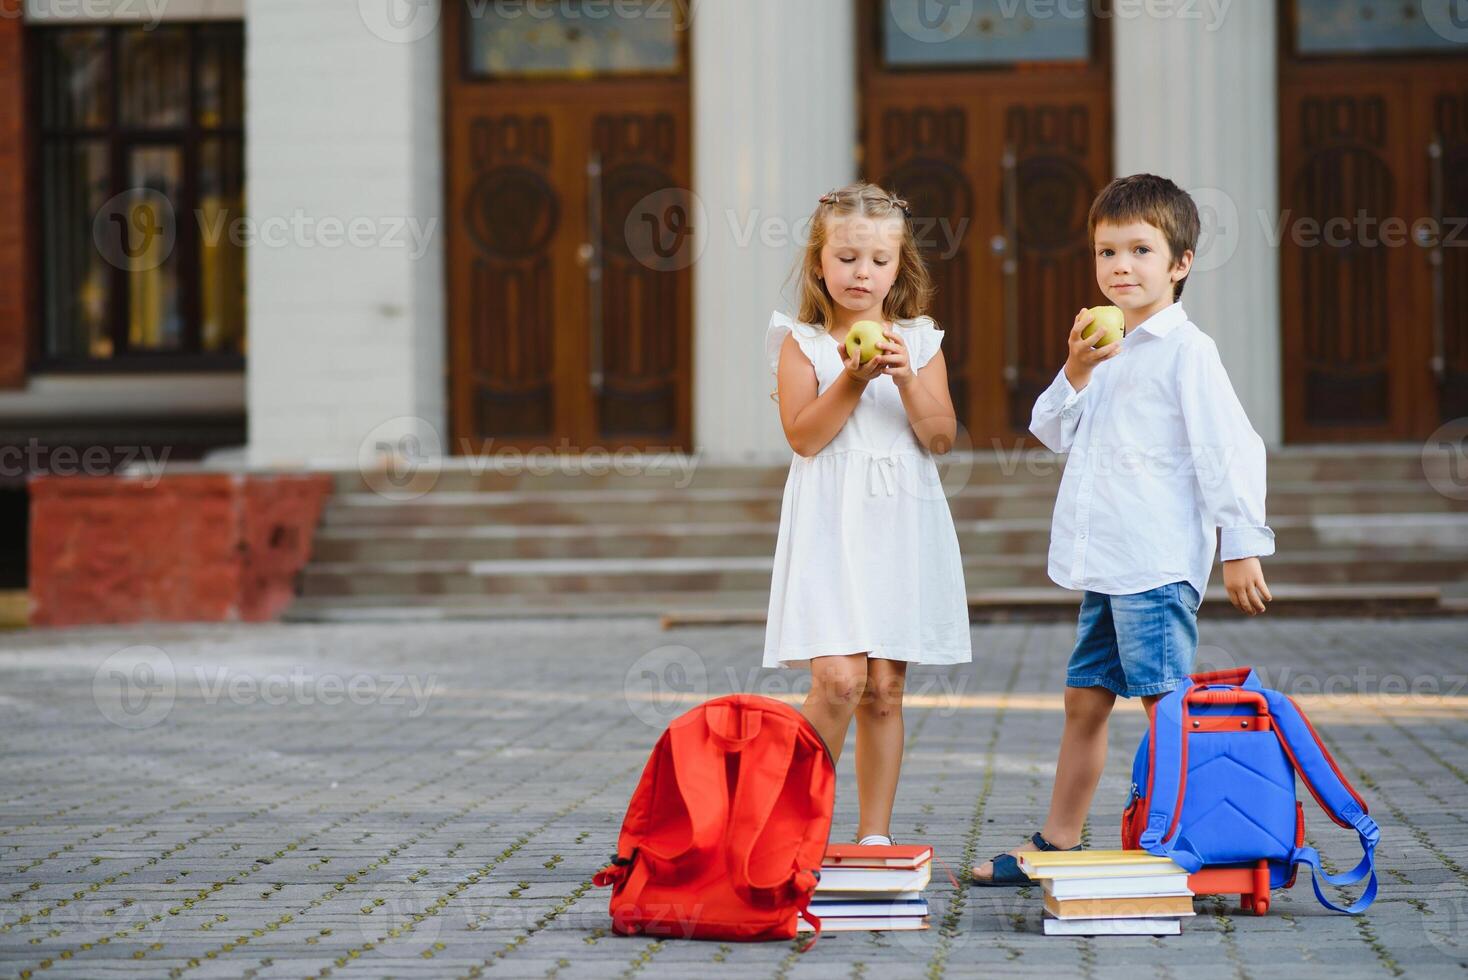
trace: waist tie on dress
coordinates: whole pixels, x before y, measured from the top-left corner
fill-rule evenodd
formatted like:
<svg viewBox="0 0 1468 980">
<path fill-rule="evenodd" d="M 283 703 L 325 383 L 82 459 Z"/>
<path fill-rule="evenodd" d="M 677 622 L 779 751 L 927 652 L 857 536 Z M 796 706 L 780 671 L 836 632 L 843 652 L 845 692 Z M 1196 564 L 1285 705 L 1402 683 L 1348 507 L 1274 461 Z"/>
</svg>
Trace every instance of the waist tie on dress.
<svg viewBox="0 0 1468 980">
<path fill-rule="evenodd" d="M 897 488 L 897 461 L 894 456 L 871 456 L 871 462 L 869 484 L 869 495 L 875 496 L 879 493 L 883 493 L 887 496 L 895 496 Z"/>
</svg>

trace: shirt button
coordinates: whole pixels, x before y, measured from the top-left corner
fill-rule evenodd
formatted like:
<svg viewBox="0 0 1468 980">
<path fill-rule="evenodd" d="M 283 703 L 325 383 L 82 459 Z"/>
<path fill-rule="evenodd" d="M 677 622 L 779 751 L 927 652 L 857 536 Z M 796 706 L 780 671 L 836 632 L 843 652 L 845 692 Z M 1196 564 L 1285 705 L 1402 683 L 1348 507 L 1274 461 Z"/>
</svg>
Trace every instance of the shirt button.
<svg viewBox="0 0 1468 980">
<path fill-rule="evenodd" d="M 1079 540 L 1087 540 L 1087 533 L 1082 531 L 1079 535 Z"/>
</svg>

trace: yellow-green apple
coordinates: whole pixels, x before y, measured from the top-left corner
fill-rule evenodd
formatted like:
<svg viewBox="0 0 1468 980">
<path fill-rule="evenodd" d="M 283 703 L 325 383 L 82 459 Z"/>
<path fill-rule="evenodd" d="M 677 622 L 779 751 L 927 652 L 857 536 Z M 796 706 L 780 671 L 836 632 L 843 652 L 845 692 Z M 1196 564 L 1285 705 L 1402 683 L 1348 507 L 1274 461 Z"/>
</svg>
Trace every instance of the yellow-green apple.
<svg viewBox="0 0 1468 980">
<path fill-rule="evenodd" d="M 1115 306 L 1097 306 L 1089 309 L 1093 319 L 1081 332 L 1082 339 L 1091 339 L 1099 330 L 1100 340 L 1092 346 L 1098 348 L 1105 347 L 1122 339 L 1124 332 L 1124 315 L 1122 310 Z"/>
<path fill-rule="evenodd" d="M 845 347 L 849 358 L 861 364 L 865 364 L 880 353 L 877 345 L 885 340 L 881 325 L 872 320 L 863 320 L 852 325 L 848 330 L 845 340 Z"/>
</svg>

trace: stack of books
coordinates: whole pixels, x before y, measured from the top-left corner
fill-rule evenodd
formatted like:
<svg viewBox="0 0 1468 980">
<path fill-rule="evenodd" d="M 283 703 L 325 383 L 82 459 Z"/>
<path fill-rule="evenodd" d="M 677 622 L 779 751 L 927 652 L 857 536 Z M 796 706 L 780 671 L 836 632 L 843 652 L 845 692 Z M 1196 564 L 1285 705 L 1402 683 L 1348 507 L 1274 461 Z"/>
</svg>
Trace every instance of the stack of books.
<svg viewBox="0 0 1468 980">
<path fill-rule="evenodd" d="M 1195 914 L 1187 872 L 1169 858 L 1154 856 L 1142 850 L 1099 850 L 1072 852 L 1025 852 L 1018 858 L 1021 871 L 1042 883 L 1045 909 L 1044 932 L 1048 935 L 1175 935 L 1181 932 L 1181 919 Z"/>
<path fill-rule="evenodd" d="M 927 845 L 862 846 L 853 844 L 828 845 L 823 859 L 821 875 L 809 912 L 821 920 L 823 932 L 928 929 L 928 904 L 921 894 L 930 881 L 933 850 Z M 799 923 L 800 931 L 812 931 L 803 919 Z"/>
</svg>

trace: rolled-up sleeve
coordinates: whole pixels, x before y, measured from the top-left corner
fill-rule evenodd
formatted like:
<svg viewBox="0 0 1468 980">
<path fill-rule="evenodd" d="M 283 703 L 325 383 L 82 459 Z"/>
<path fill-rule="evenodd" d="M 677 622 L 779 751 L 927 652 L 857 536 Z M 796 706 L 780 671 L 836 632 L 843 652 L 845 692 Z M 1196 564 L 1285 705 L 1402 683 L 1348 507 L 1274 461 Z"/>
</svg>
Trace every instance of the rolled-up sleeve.
<svg viewBox="0 0 1468 980">
<path fill-rule="evenodd" d="M 1272 555 L 1275 550 L 1275 534 L 1265 523 L 1266 453 L 1263 441 L 1253 429 L 1229 379 L 1214 344 L 1209 340 L 1184 350 L 1178 376 L 1180 404 L 1189 442 L 1188 448 L 1208 521 L 1220 530 L 1219 556 L 1224 561 Z"/>
<path fill-rule="evenodd" d="M 1062 369 L 1051 384 L 1038 398 L 1033 410 L 1029 429 L 1047 448 L 1056 453 L 1068 452 L 1073 443 L 1086 400 L 1085 395 L 1090 389 L 1090 385 L 1078 392 L 1072 386 Z"/>
</svg>

